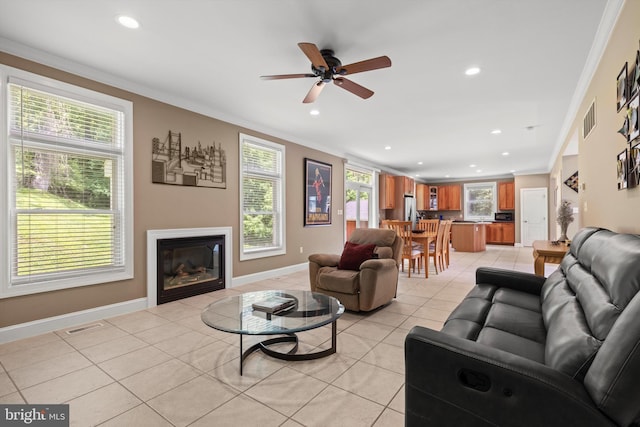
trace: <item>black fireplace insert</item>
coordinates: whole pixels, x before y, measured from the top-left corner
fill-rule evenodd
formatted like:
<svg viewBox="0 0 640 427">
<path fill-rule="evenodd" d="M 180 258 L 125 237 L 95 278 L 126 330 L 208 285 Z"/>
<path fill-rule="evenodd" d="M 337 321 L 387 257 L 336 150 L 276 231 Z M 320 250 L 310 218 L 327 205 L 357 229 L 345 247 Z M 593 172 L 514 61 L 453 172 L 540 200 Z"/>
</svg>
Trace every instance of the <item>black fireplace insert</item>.
<svg viewBox="0 0 640 427">
<path fill-rule="evenodd" d="M 225 288 L 224 256 L 225 235 L 204 236 L 164 239 L 157 239 L 157 304 L 160 304 Z"/>
</svg>

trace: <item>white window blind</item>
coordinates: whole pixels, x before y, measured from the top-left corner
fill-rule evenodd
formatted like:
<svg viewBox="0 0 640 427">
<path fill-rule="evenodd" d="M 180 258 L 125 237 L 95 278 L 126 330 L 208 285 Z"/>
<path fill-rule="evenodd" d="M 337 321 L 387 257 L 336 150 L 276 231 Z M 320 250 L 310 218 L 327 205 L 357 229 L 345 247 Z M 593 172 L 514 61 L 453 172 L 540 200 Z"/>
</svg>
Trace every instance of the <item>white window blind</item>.
<svg viewBox="0 0 640 427">
<path fill-rule="evenodd" d="M 8 133 L 7 154 L 9 161 L 9 218 L 10 288 L 8 293 L 25 293 L 97 283 L 131 277 L 130 242 L 130 214 L 131 186 L 125 182 L 131 150 L 126 141 L 125 108 L 115 108 L 104 100 L 87 98 L 88 91 L 78 88 L 76 93 L 59 89 L 70 85 L 56 84 L 48 85 L 10 77 L 7 86 Z"/>
<path fill-rule="evenodd" d="M 284 159 L 285 147 L 281 145 L 246 135 L 240 134 L 240 147 L 241 215 L 242 232 L 241 237 L 241 259 L 249 259 L 285 253 L 284 234 Z"/>
</svg>

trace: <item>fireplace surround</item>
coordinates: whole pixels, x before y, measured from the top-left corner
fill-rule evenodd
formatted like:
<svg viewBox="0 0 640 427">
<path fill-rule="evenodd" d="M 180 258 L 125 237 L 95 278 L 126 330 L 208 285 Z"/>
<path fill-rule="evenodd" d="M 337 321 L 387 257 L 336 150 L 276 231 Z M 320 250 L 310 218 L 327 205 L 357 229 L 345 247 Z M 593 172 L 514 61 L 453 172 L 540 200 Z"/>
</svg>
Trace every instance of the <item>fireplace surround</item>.
<svg viewBox="0 0 640 427">
<path fill-rule="evenodd" d="M 162 303 L 213 290 L 219 289 L 223 286 L 230 287 L 232 275 L 232 254 L 231 250 L 232 234 L 232 227 L 209 227 L 203 228 L 153 230 L 147 230 L 147 306 L 152 307 Z M 170 242 L 170 246 L 165 245 Z"/>
</svg>

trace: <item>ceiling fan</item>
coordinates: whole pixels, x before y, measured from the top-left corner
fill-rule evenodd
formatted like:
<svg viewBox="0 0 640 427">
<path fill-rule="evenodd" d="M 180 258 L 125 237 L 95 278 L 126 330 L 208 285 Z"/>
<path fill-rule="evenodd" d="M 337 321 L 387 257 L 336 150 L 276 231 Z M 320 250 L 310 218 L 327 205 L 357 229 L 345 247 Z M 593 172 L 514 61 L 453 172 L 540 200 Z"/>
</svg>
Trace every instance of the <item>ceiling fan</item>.
<svg viewBox="0 0 640 427">
<path fill-rule="evenodd" d="M 313 103 L 317 98 L 326 84 L 332 82 L 336 85 L 364 99 L 371 97 L 374 92 L 342 76 L 383 68 L 391 67 L 391 60 L 386 56 L 382 56 L 346 65 L 342 65 L 341 61 L 334 56 L 334 51 L 330 49 L 319 50 L 315 44 L 302 42 L 297 44 L 303 52 L 309 59 L 312 63 L 311 67 L 312 73 L 293 74 L 273 75 L 261 76 L 262 79 L 268 80 L 272 80 L 296 78 L 318 77 L 321 79 L 315 83 L 305 97 L 302 103 Z"/>
</svg>

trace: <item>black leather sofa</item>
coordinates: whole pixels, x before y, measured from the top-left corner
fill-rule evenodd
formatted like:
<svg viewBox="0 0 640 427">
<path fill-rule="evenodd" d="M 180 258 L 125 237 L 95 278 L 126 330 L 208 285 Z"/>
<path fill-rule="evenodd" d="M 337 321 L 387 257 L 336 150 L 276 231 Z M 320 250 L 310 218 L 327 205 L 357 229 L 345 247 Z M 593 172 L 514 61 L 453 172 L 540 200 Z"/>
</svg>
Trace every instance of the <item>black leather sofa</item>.
<svg viewBox="0 0 640 427">
<path fill-rule="evenodd" d="M 492 268 L 479 268 L 476 272 L 476 286 L 451 314 L 440 332 L 415 326 L 405 339 L 405 426 L 639 426 L 640 420 L 640 236 L 615 233 L 605 229 L 585 228 L 578 232 L 558 269 L 546 279 L 532 274 Z"/>
</svg>

